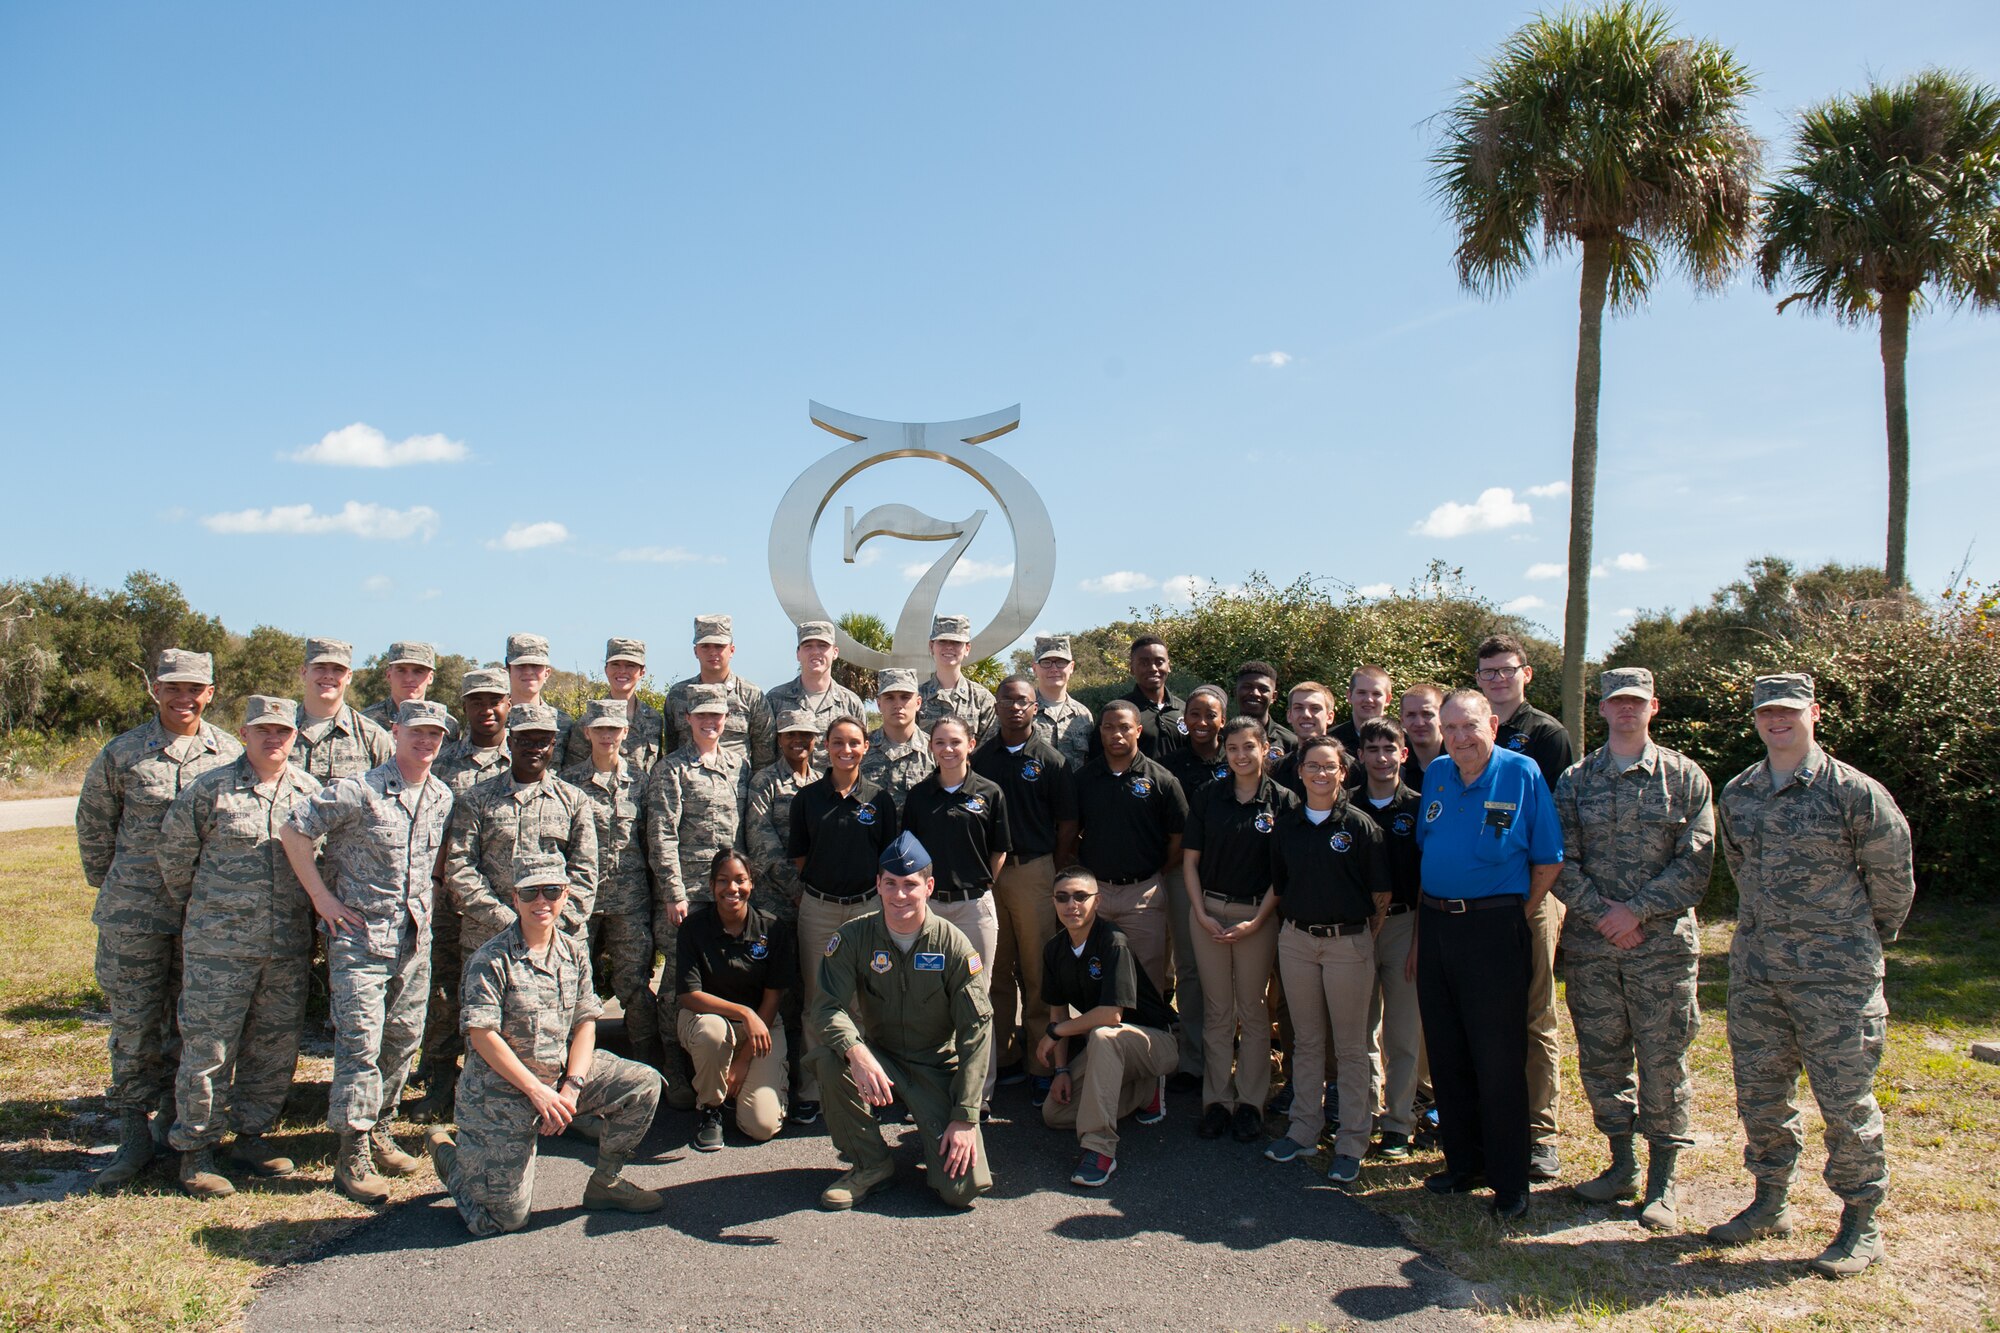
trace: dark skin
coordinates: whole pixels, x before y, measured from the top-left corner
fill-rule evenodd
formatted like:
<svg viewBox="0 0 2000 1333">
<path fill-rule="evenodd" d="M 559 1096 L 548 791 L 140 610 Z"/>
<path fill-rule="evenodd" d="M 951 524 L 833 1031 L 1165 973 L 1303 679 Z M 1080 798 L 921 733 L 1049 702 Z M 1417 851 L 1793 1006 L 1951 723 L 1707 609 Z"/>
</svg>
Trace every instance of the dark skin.
<svg viewBox="0 0 2000 1333">
<path fill-rule="evenodd" d="M 794 773 L 802 776 L 808 771 L 812 749 L 817 738 L 814 733 L 793 731 L 780 733 L 777 739 L 777 748 Z"/>
<path fill-rule="evenodd" d="M 477 748 L 487 749 L 499 747 L 505 740 L 505 723 L 510 700 L 506 694 L 476 693 L 464 697 L 461 703 L 466 717 L 468 737 Z"/>
<path fill-rule="evenodd" d="M 1156 704 L 1163 703 L 1166 697 L 1170 663 L 1167 649 L 1162 644 L 1151 644 L 1134 651 L 1129 658 L 1129 671 L 1142 696 Z"/>
<path fill-rule="evenodd" d="M 531 783 L 540 781 L 546 773 L 556 742 L 555 731 L 526 730 L 513 732 L 510 737 L 510 752 L 513 778 L 518 782 Z"/>
<path fill-rule="evenodd" d="M 1237 679 L 1234 692 L 1239 714 L 1267 722 L 1270 708 L 1276 698 L 1276 681 L 1270 677 L 1252 672 Z"/>
<path fill-rule="evenodd" d="M 1029 683 L 1011 681 L 1002 684 L 996 695 L 996 713 L 1000 738 L 1005 746 L 1023 745 L 1033 736 L 1032 723 L 1038 711 L 1036 691 Z M 1060 864 L 1069 864 L 1063 858 L 1065 848 L 1073 861 L 1078 838 L 1079 821 L 1072 819 L 1057 821 L 1057 859 Z"/>
</svg>

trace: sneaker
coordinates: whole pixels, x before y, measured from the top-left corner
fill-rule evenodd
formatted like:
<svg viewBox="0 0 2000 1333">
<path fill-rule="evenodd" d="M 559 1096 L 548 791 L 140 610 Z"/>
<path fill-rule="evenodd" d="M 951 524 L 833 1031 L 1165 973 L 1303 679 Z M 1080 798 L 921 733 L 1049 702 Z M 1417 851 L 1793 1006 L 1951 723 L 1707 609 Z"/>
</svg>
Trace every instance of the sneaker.
<svg viewBox="0 0 2000 1333">
<path fill-rule="evenodd" d="M 712 1152 L 722 1150 L 725 1140 L 721 1107 L 706 1107 L 699 1110 L 699 1122 L 692 1144 L 697 1151 Z"/>
<path fill-rule="evenodd" d="M 1229 1130 L 1231 1117 L 1228 1108 L 1218 1103 L 1212 1103 L 1204 1108 L 1196 1130 L 1199 1137 L 1206 1140 L 1219 1139 Z"/>
<path fill-rule="evenodd" d="M 1543 1182 L 1556 1180 L 1560 1172 L 1560 1160 L 1557 1146 L 1552 1143 L 1536 1144 L 1531 1151 L 1528 1175 L 1530 1181 Z"/>
<path fill-rule="evenodd" d="M 1086 1150 L 1080 1154 L 1071 1178 L 1071 1183 L 1088 1188 L 1102 1187 L 1114 1172 L 1117 1164 L 1113 1157 Z"/>
<path fill-rule="evenodd" d="M 1409 1136 L 1400 1132 L 1384 1131 L 1370 1151 L 1370 1156 L 1383 1160 L 1396 1161 L 1406 1160 L 1412 1154 Z"/>
<path fill-rule="evenodd" d="M 1329 1181 L 1338 1184 L 1352 1184 L 1358 1180 L 1361 1166 L 1360 1159 L 1350 1155 L 1340 1154 L 1333 1157 L 1326 1174 Z"/>
<path fill-rule="evenodd" d="M 1165 1097 L 1167 1080 L 1163 1078 L 1158 1081 L 1153 1098 L 1136 1113 L 1135 1118 L 1140 1125 L 1153 1125 L 1161 1123 L 1166 1117 Z"/>
<path fill-rule="evenodd" d="M 1031 1081 L 1031 1105 L 1038 1108 L 1044 1105 L 1051 1091 L 1053 1076 L 1032 1076 Z"/>
<path fill-rule="evenodd" d="M 1016 1086 L 1026 1081 L 1027 1076 L 1023 1066 L 1019 1061 L 1002 1066 L 998 1071 L 996 1077 L 996 1086 Z"/>
<path fill-rule="evenodd" d="M 1237 1107 L 1232 1119 L 1231 1136 L 1239 1143 L 1257 1143 L 1264 1137 L 1264 1115 L 1257 1107 L 1243 1103 Z"/>
<path fill-rule="evenodd" d="M 794 1102 L 790 1111 L 791 1122 L 796 1125 L 807 1126 L 818 1122 L 821 1115 L 821 1104 L 816 1101 L 800 1099 Z"/>
<path fill-rule="evenodd" d="M 1264 1150 L 1263 1155 L 1265 1159 L 1277 1163 L 1290 1163 L 1307 1153 L 1307 1149 L 1288 1136 L 1272 1141 Z"/>
</svg>

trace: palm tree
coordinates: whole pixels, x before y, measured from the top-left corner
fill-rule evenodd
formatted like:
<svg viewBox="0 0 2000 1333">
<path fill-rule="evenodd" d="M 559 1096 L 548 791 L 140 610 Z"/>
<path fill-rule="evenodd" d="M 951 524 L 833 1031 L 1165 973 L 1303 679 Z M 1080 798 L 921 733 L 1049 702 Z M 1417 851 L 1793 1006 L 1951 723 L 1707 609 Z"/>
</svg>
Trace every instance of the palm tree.
<svg viewBox="0 0 2000 1333">
<path fill-rule="evenodd" d="M 1797 303 L 1811 311 L 1829 310 L 1849 324 L 1878 316 L 1887 430 L 1889 498 L 1885 575 L 1892 587 L 1906 587 L 1909 443 L 1905 370 L 1911 314 L 1925 303 L 1927 290 L 1954 304 L 1988 308 L 2000 303 L 2000 100 L 1993 87 L 1933 69 L 1890 87 L 1872 86 L 1863 94 L 1838 96 L 1805 112 L 1796 131 L 1793 162 L 1761 194 L 1757 270 L 1766 289 L 1789 288 L 1778 309 Z"/>
<path fill-rule="evenodd" d="M 836 624 L 852 639 L 863 646 L 887 653 L 891 647 L 892 637 L 888 625 L 878 616 L 868 612 L 851 611 L 840 616 Z M 859 694 L 863 700 L 872 702 L 877 696 L 875 672 L 843 659 L 835 659 L 832 675 L 837 682 Z"/>
<path fill-rule="evenodd" d="M 1562 691 L 1563 723 L 1580 746 L 1583 739 L 1584 660 L 1592 550 L 1603 314 L 1641 305 L 1666 258 L 1676 262 L 1698 289 L 1718 288 L 1747 252 L 1761 149 L 1741 113 L 1753 79 L 1728 48 L 1674 36 L 1668 14 L 1651 4 L 1629 2 L 1539 17 L 1515 33 L 1441 117 L 1443 142 L 1432 158 L 1434 188 L 1457 229 L 1456 261 L 1461 284 L 1486 296 L 1503 292 L 1543 259 L 1580 247 L 1581 268 Z"/>
</svg>

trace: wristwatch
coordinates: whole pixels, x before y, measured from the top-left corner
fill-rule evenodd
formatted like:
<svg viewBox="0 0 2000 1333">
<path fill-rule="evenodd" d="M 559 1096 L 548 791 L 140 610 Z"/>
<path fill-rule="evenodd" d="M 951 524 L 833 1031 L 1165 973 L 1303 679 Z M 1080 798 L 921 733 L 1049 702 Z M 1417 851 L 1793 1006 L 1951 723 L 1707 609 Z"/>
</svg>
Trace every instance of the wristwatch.
<svg viewBox="0 0 2000 1333">
<path fill-rule="evenodd" d="M 1052 1021 L 1047 1024 L 1045 1031 L 1048 1038 L 1055 1041 L 1059 1041 L 1066 1040 L 1066 1037 L 1058 1031 L 1058 1022 Z"/>
<path fill-rule="evenodd" d="M 564 1091 L 566 1085 L 574 1083 L 580 1092 L 584 1084 L 584 1080 L 580 1077 L 573 1074 L 566 1073 L 557 1080 L 555 1087 L 558 1094 Z"/>
</svg>

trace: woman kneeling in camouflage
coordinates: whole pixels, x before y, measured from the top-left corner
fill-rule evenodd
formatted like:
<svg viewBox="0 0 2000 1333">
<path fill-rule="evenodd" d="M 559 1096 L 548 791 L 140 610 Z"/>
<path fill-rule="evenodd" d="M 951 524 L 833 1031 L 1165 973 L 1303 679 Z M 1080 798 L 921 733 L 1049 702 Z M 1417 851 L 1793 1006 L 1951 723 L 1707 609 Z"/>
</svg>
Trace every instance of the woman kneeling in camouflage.
<svg viewBox="0 0 2000 1333">
<path fill-rule="evenodd" d="M 601 1007 L 593 989 L 585 944 L 555 928 L 569 887 L 561 856 L 522 857 L 513 889 L 517 921 L 477 950 L 464 966 L 460 1024 L 467 1037 L 468 1060 L 456 1094 L 457 1144 L 441 1128 L 429 1136 L 435 1167 L 475 1236 L 517 1231 L 525 1225 L 532 1201 L 537 1135 L 559 1135 L 579 1113 L 601 1118 L 598 1163 L 584 1194 L 583 1207 L 641 1213 L 660 1209 L 662 1196 L 619 1178 L 651 1124 L 661 1093 L 660 1076 L 649 1067 L 596 1050 L 596 1019 Z"/>
</svg>

